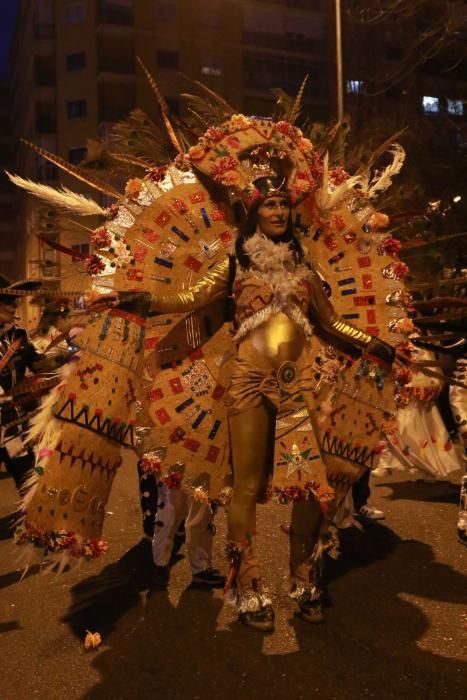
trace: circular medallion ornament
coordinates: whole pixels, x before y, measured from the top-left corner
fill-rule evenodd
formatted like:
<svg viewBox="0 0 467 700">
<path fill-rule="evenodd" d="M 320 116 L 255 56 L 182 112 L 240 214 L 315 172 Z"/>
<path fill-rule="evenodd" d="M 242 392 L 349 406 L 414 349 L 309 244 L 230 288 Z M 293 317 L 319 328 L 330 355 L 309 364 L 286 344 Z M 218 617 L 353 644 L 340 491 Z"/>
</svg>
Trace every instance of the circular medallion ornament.
<svg viewBox="0 0 467 700">
<path fill-rule="evenodd" d="M 297 374 L 297 371 L 295 363 L 288 361 L 282 364 L 279 368 L 277 374 L 277 379 L 280 387 L 284 389 L 289 388 L 296 378 Z"/>
</svg>

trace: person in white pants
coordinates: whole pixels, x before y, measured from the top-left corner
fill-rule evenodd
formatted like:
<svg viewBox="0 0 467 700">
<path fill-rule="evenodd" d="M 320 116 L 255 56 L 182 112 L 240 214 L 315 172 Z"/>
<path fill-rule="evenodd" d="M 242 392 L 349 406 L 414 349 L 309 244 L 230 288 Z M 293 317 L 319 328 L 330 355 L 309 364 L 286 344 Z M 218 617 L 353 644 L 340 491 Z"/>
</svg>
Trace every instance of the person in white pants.
<svg viewBox="0 0 467 700">
<path fill-rule="evenodd" d="M 451 377 L 456 380 L 456 384 L 450 384 L 449 391 L 449 397 L 453 415 L 456 422 L 459 436 L 463 443 L 464 449 L 464 466 L 467 470 L 467 390 L 465 387 L 467 383 L 467 357 L 458 358 Z M 461 478 L 461 485 L 459 511 L 457 526 L 458 539 L 462 544 L 467 545 L 467 473 Z M 466 349 L 464 342 L 464 353 Z"/>
<path fill-rule="evenodd" d="M 156 587 L 164 587 L 168 584 L 170 573 L 170 565 L 173 554 L 174 540 L 184 520 L 185 523 L 185 539 L 188 557 L 192 573 L 192 583 L 209 588 L 219 588 L 224 586 L 225 579 L 218 570 L 212 567 L 212 557 L 213 537 L 215 533 L 212 510 L 207 503 L 197 500 L 178 488 L 171 488 L 164 484 L 159 484 L 158 493 L 157 512 L 152 543 L 152 550 L 155 567 L 154 580 Z"/>
</svg>

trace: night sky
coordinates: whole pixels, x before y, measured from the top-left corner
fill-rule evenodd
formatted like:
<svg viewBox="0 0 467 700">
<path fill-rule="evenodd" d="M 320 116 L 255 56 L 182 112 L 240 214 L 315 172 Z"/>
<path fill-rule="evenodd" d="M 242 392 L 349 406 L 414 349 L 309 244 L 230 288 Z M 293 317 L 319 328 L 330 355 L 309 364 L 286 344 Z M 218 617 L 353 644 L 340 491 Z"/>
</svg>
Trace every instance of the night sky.
<svg viewBox="0 0 467 700">
<path fill-rule="evenodd" d="M 7 78 L 9 73 L 9 53 L 11 41 L 15 23 L 15 19 L 19 0 L 5 0 L 1 3 L 0 34 L 0 78 Z"/>
</svg>

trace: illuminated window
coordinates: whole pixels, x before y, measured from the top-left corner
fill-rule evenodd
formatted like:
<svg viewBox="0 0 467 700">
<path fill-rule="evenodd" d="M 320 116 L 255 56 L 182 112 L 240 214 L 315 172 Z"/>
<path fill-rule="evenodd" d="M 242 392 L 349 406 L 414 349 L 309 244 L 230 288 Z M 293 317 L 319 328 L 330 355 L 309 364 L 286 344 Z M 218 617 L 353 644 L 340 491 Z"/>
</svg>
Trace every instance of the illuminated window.
<svg viewBox="0 0 467 700">
<path fill-rule="evenodd" d="M 361 92 L 362 88 L 362 84 L 363 84 L 361 80 L 347 80 L 346 83 L 346 92 L 350 94 L 358 94 Z"/>
<path fill-rule="evenodd" d="M 223 72 L 221 67 L 217 64 L 212 62 L 207 62 L 202 65 L 200 70 L 201 74 L 205 75 L 214 76 L 221 76 Z"/>
<path fill-rule="evenodd" d="M 447 99 L 447 112 L 452 115 L 456 115 L 461 116 L 464 114 L 464 101 L 457 99 Z"/>
<path fill-rule="evenodd" d="M 440 109 L 439 98 L 431 96 L 423 96 L 422 101 L 423 110 L 425 114 L 434 114 L 439 113 Z"/>
</svg>

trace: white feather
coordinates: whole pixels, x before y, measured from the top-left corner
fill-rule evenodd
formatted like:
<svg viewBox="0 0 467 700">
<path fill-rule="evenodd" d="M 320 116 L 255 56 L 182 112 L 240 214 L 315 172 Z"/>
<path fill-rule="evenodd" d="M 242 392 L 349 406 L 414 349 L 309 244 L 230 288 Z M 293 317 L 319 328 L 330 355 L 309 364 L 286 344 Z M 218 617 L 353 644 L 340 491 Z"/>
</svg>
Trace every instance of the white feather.
<svg viewBox="0 0 467 700">
<path fill-rule="evenodd" d="M 393 158 L 392 162 L 384 169 L 379 173 L 378 171 L 369 181 L 368 178 L 362 189 L 369 199 L 373 199 L 383 192 L 388 189 L 392 182 L 393 177 L 397 175 L 401 170 L 405 160 L 405 150 L 400 144 L 394 143 L 388 150 Z"/>
<path fill-rule="evenodd" d="M 31 181 L 5 171 L 8 177 L 12 183 L 33 195 L 60 209 L 69 211 L 82 216 L 105 216 L 105 210 L 93 200 L 75 192 L 63 186 L 58 189 Z"/>
</svg>

